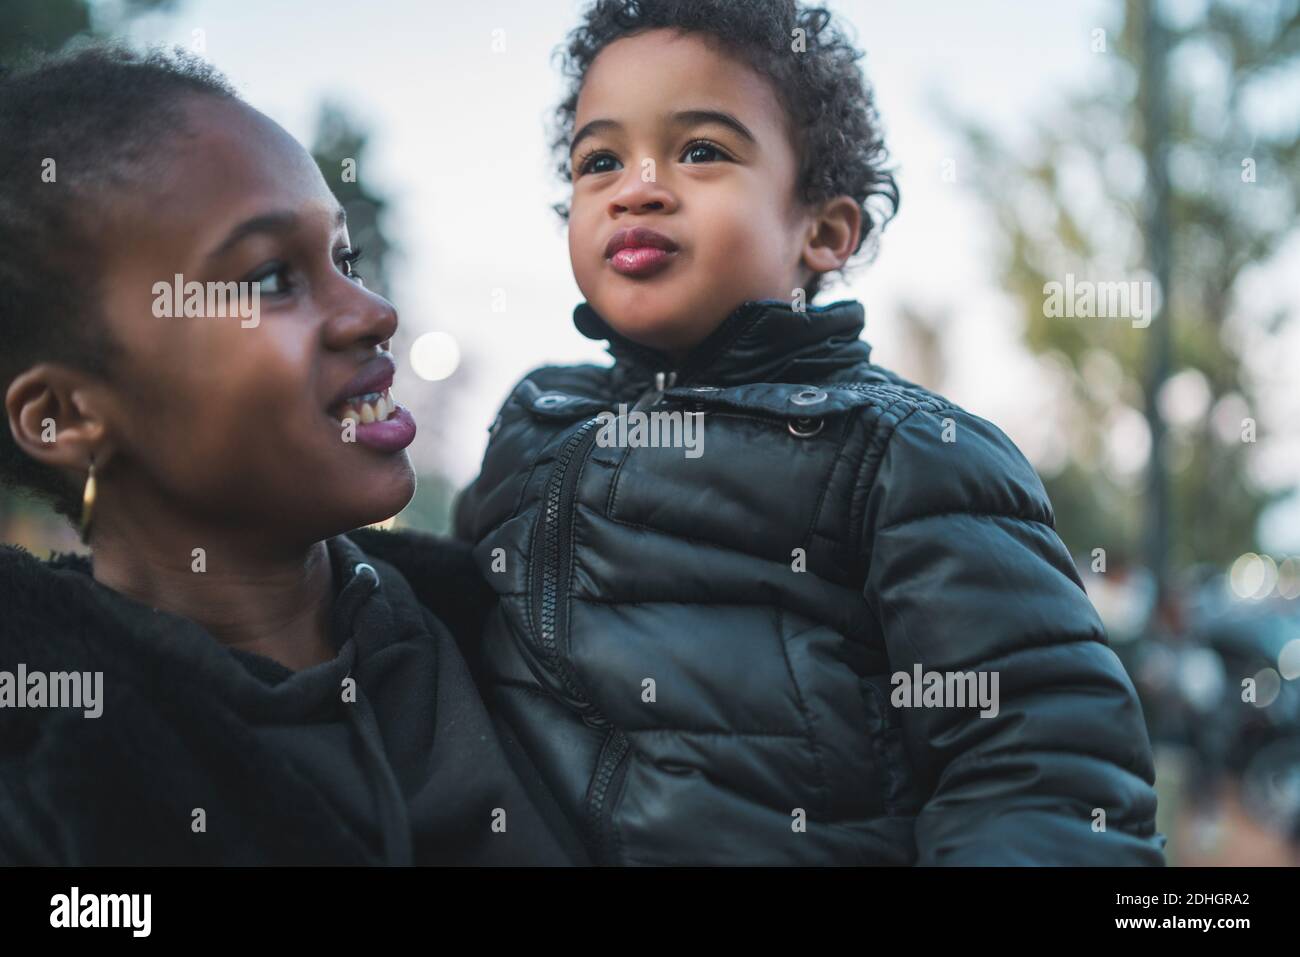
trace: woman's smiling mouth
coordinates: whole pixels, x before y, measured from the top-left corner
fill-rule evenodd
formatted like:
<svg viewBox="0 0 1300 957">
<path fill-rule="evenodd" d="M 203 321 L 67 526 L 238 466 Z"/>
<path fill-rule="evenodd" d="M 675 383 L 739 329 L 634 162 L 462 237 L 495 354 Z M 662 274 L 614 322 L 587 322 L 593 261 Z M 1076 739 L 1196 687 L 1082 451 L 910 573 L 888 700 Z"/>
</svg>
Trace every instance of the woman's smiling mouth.
<svg viewBox="0 0 1300 957">
<path fill-rule="evenodd" d="M 386 389 L 382 392 L 364 394 L 347 399 L 334 415 L 340 425 L 346 427 L 351 426 L 350 434 L 354 436 L 356 443 L 382 452 L 395 452 L 403 450 L 411 444 L 416 434 L 416 424 L 409 410 L 395 403 L 390 390 Z M 345 442 L 350 431 L 343 431 Z"/>
<path fill-rule="evenodd" d="M 343 429 L 342 434 L 345 443 L 354 437 L 356 443 L 383 452 L 397 452 L 410 445 L 416 435 L 416 424 L 409 410 L 396 404 L 391 392 L 391 386 L 395 373 L 395 363 L 390 353 L 384 352 L 376 357 L 344 386 L 345 396 L 331 404 L 330 414 Z"/>
<path fill-rule="evenodd" d="M 351 419 L 360 424 L 369 424 L 375 422 L 381 422 L 389 418 L 397 408 L 393 400 L 389 388 L 379 392 L 372 392 L 346 399 L 336 415 L 340 422 Z"/>
</svg>

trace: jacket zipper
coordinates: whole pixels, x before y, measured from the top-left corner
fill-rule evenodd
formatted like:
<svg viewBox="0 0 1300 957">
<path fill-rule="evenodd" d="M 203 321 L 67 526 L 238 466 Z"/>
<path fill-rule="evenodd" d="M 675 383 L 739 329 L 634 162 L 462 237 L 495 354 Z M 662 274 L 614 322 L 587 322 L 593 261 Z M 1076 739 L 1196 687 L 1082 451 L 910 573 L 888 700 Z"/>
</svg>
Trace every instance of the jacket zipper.
<svg viewBox="0 0 1300 957">
<path fill-rule="evenodd" d="M 653 385 L 638 398 L 631 411 L 640 411 L 651 407 L 657 404 L 665 391 L 675 385 L 679 374 L 675 372 L 656 372 Z"/>
<path fill-rule="evenodd" d="M 587 798 L 589 845 L 594 860 L 598 863 L 609 863 L 608 832 L 613 810 L 607 807 L 606 799 L 621 768 L 625 772 L 625 759 L 630 749 L 630 745 L 625 735 L 617 729 L 612 729 L 602 745 Z"/>
<path fill-rule="evenodd" d="M 597 418 L 588 420 L 564 442 L 549 478 L 545 494 L 541 533 L 541 555 L 540 574 L 534 577 L 533 596 L 537 632 L 543 655 L 549 664 L 558 674 L 571 703 L 586 715 L 590 706 L 585 703 L 570 672 L 559 655 L 558 638 L 561 586 L 568 583 L 561 582 L 568 560 L 564 520 L 574 496 L 581 463 L 596 434 Z"/>
<path fill-rule="evenodd" d="M 595 860 L 600 861 L 605 853 L 607 822 L 611 814 L 606 798 L 630 750 L 630 743 L 623 732 L 611 726 L 583 696 L 559 649 L 560 607 L 568 586 L 566 578 L 571 544 L 568 535 L 568 517 L 572 510 L 581 465 L 595 440 L 598 417 L 588 420 L 567 439 L 562 447 L 547 483 L 542 529 L 541 574 L 535 578 L 534 601 L 537 628 L 543 655 L 562 683 L 570 701 L 589 726 L 610 729 L 599 754 L 587 797 L 587 819 L 592 850 Z M 639 397 L 633 409 L 640 410 L 654 406 L 677 379 L 677 372 L 658 372 L 652 386 Z"/>
<path fill-rule="evenodd" d="M 608 797 L 627 772 L 626 760 L 631 749 L 627 735 L 615 728 L 584 699 L 571 672 L 559 654 L 560 604 L 568 584 L 565 578 L 571 544 L 567 534 L 567 518 L 573 506 L 580 467 L 595 439 L 598 417 L 588 420 L 564 442 L 547 483 L 542 529 L 541 574 L 534 579 L 534 604 L 537 629 L 544 655 L 561 680 L 572 704 L 589 726 L 609 729 L 598 756 L 586 799 L 588 842 L 595 861 L 606 864 L 612 810 L 608 805 Z M 652 385 L 642 393 L 633 407 L 634 411 L 644 410 L 658 403 L 667 389 L 674 387 L 678 378 L 678 372 L 656 372 Z"/>
</svg>

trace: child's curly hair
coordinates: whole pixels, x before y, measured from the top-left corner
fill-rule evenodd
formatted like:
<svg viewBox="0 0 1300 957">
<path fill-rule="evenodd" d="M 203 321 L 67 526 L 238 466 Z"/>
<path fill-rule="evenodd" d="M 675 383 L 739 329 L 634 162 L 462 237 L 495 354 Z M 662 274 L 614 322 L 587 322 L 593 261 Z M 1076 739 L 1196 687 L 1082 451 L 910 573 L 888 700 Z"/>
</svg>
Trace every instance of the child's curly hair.
<svg viewBox="0 0 1300 957">
<path fill-rule="evenodd" d="M 569 84 L 567 94 L 556 110 L 551 146 L 561 179 L 571 183 L 568 150 L 574 129 L 577 101 L 587 72 L 600 52 L 615 40 L 649 30 L 664 28 L 705 35 L 769 79 L 790 117 L 799 161 L 798 188 L 803 201 L 814 203 L 845 194 L 855 199 L 863 212 L 863 226 L 855 253 L 871 238 L 873 250 L 881 229 L 897 213 L 899 198 L 871 89 L 857 64 L 862 54 L 831 21 L 833 15 L 822 7 L 804 7 L 794 0 L 594 0 L 557 55 Z M 554 208 L 567 221 L 569 206 L 562 202 Z"/>
</svg>

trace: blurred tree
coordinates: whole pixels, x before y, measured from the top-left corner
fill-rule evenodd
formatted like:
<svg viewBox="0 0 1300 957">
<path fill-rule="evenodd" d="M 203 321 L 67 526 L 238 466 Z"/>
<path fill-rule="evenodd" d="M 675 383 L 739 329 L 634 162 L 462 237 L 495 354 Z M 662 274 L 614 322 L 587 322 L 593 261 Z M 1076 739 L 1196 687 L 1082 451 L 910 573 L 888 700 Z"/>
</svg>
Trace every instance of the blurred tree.
<svg viewBox="0 0 1300 957">
<path fill-rule="evenodd" d="M 28 50 L 50 51 L 58 49 L 71 37 L 89 32 L 91 27 L 89 6 L 84 0 L 0 0 L 0 63 L 9 63 Z"/>
<path fill-rule="evenodd" d="M 1078 554 L 1105 546 L 1111 563 L 1140 559 L 1151 434 L 1143 415 L 1149 405 L 1161 410 L 1162 450 L 1170 478 L 1171 563 L 1225 562 L 1254 546 L 1257 519 L 1271 494 L 1254 486 L 1245 465 L 1256 446 L 1242 439 L 1243 418 L 1259 419 L 1260 394 L 1243 364 L 1241 330 L 1225 335 L 1225 325 L 1252 315 L 1241 294 L 1250 266 L 1267 262 L 1296 232 L 1297 196 L 1300 190 L 1300 139 L 1293 118 L 1270 122 L 1268 103 L 1289 100 L 1293 115 L 1300 20 L 1296 0 L 1209 0 L 1181 6 L 1177 21 L 1155 0 L 1124 0 L 1115 12 L 1118 26 L 1090 37 L 1100 79 L 1039 120 L 1028 144 L 1009 144 L 948 110 L 950 121 L 960 127 L 972 161 L 969 182 L 985 207 L 1000 249 L 1003 286 L 1019 303 L 1027 341 L 1060 389 L 1066 413 L 1057 430 L 1069 462 L 1062 472 L 1046 479 L 1063 537 Z M 1154 397 L 1143 378 L 1159 338 L 1126 319 L 1053 318 L 1046 315 L 1047 283 L 1065 283 L 1067 274 L 1098 283 L 1150 279 L 1162 270 L 1149 207 L 1153 190 L 1143 152 L 1168 173 L 1169 282 L 1167 308 L 1170 377 Z M 1282 310 L 1256 323 L 1262 333 L 1275 335 L 1292 316 Z M 1163 48 L 1152 51 L 1153 36 L 1142 28 L 1159 9 Z M 1163 55 L 1168 69 L 1151 76 Z"/>
<path fill-rule="evenodd" d="M 939 311 L 904 300 L 900 305 L 894 320 L 899 328 L 903 342 L 896 370 L 906 378 L 942 393 L 948 377 L 949 363 L 943 347 L 954 318 L 947 310 Z"/>
<path fill-rule="evenodd" d="M 364 260 L 358 267 L 367 287 L 390 299 L 386 260 L 393 248 L 382 231 L 381 221 L 387 205 L 384 199 L 369 189 L 368 178 L 361 174 L 369 134 L 338 103 L 324 102 L 319 110 L 311 152 L 326 181 L 346 211 L 349 236 L 353 247 L 364 251 Z"/>
<path fill-rule="evenodd" d="M 28 51 L 50 52 L 59 49 L 69 40 L 79 35 L 95 34 L 106 36 L 117 34 L 131 18 L 145 13 L 174 9 L 178 0 L 119 0 L 107 3 L 94 3 L 87 0 L 0 0 L 0 63 L 7 64 Z"/>
</svg>

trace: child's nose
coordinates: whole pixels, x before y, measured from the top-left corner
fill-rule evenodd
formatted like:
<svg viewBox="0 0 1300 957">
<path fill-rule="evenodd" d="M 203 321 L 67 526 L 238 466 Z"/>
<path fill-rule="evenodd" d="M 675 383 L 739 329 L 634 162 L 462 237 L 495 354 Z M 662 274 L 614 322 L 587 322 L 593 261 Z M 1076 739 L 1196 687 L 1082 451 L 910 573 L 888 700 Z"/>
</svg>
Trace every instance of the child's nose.
<svg viewBox="0 0 1300 957">
<path fill-rule="evenodd" d="M 650 212 L 673 212 L 677 206 L 676 196 L 656 180 L 653 166 L 633 170 L 627 177 L 623 185 L 610 199 L 609 212 L 612 217 L 628 213 L 639 214 Z"/>
</svg>

